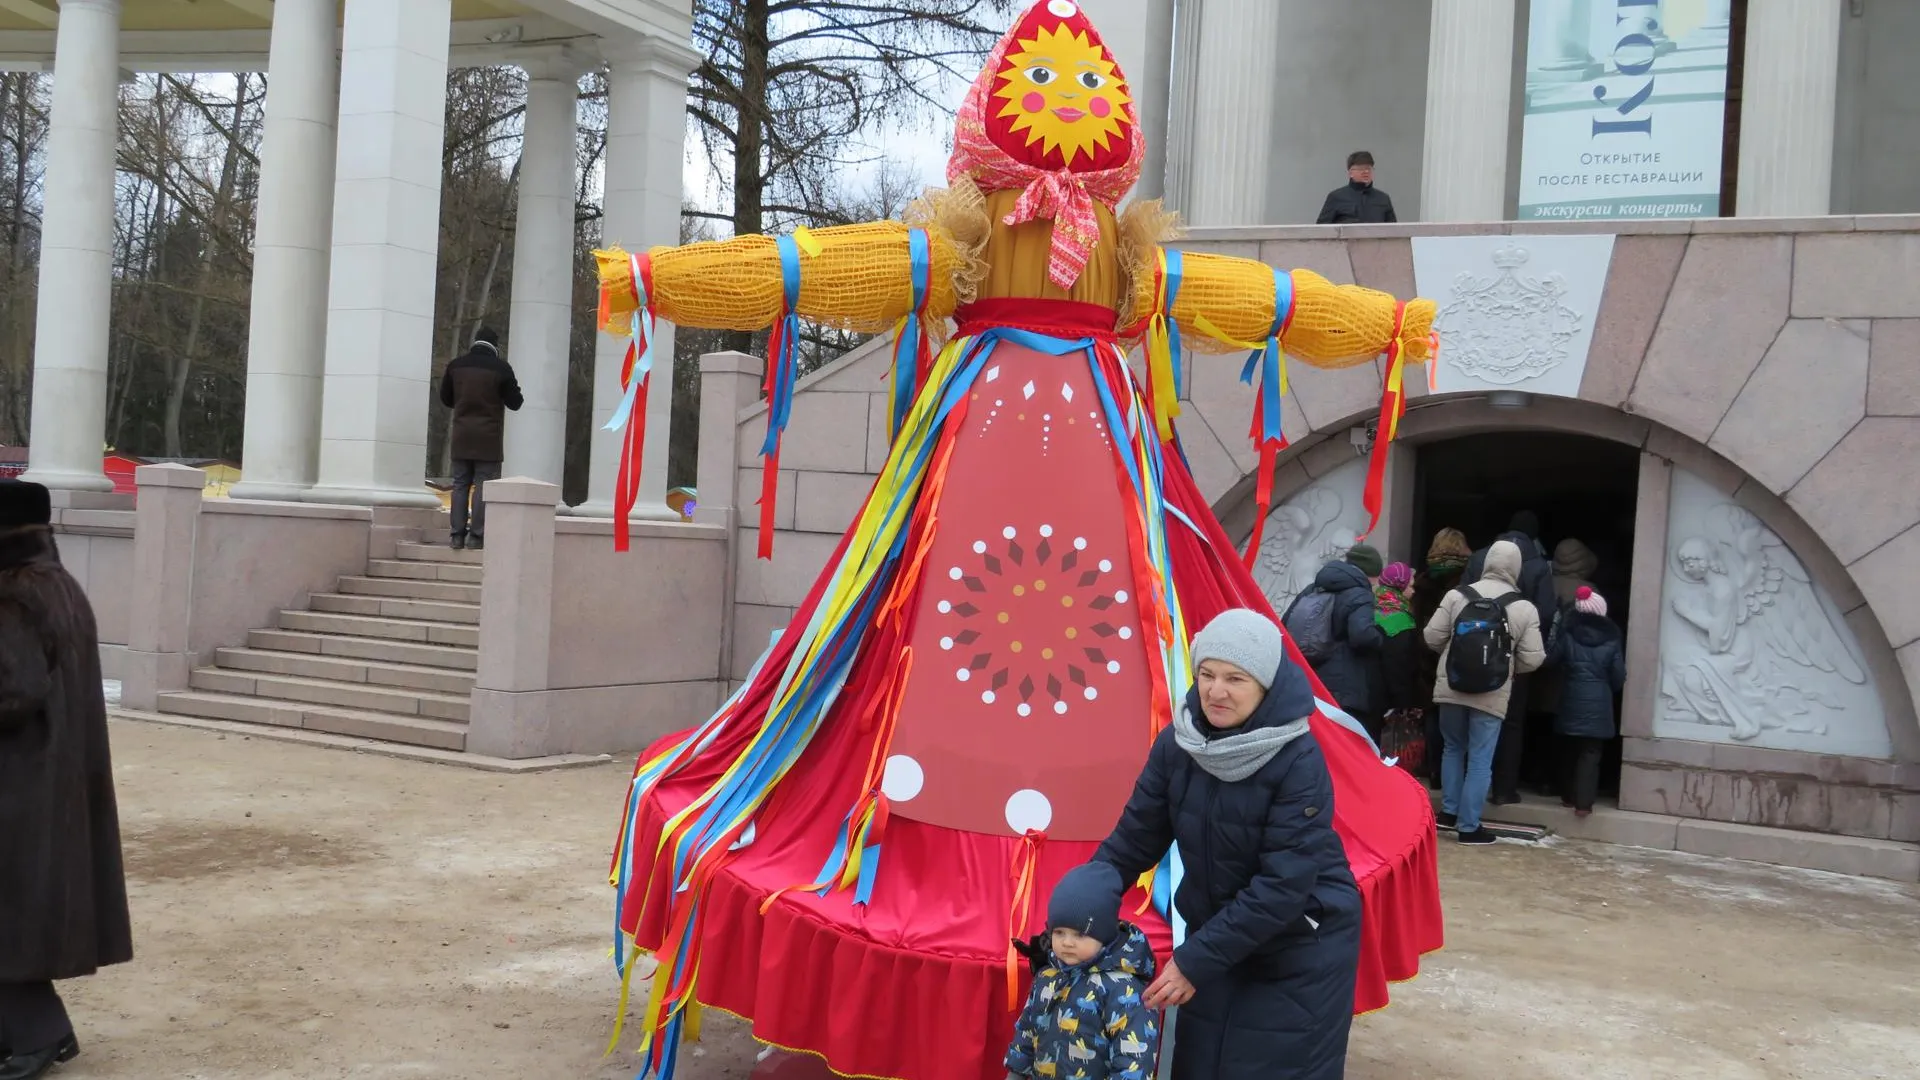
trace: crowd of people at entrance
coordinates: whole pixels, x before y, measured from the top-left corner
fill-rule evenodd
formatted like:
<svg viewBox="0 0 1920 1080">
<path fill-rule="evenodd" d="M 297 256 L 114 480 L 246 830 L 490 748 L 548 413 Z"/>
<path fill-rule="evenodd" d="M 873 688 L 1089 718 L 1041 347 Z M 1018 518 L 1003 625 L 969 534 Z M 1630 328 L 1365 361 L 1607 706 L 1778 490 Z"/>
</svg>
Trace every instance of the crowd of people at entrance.
<svg viewBox="0 0 1920 1080">
<path fill-rule="evenodd" d="M 1587 816 L 1598 798 L 1602 763 L 1618 731 L 1618 703 L 1625 676 L 1624 634 L 1595 583 L 1601 561 L 1578 537 L 1561 537 L 1549 554 L 1535 513 L 1515 512 L 1506 529 L 1477 549 L 1457 527 L 1437 530 L 1420 565 L 1388 560 L 1374 545 L 1358 544 L 1320 568 L 1312 585 L 1291 602 L 1281 620 L 1335 700 L 1362 724 L 1381 752 L 1443 793 L 1438 822 L 1467 844 L 1493 843 L 1495 836 L 1483 826 L 1483 807 L 1519 803 L 1523 785 Z"/>
</svg>

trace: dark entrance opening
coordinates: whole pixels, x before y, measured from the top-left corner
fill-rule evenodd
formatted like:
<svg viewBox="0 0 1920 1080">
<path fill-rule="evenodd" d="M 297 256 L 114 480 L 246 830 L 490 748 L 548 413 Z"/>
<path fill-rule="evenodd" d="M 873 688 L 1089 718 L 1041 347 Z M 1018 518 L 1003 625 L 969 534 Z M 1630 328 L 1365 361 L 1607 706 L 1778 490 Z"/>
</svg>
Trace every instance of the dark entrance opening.
<svg viewBox="0 0 1920 1080">
<path fill-rule="evenodd" d="M 1418 447 L 1414 510 L 1414 555 L 1421 558 L 1437 529 L 1460 528 L 1476 551 L 1490 544 L 1507 526 L 1514 512 L 1530 509 L 1541 521 L 1540 539 L 1550 559 L 1563 540 L 1578 539 L 1598 558 L 1590 581 L 1608 601 L 1609 615 L 1624 631 L 1628 620 L 1639 461 L 1637 448 L 1589 436 L 1543 432 L 1470 435 Z M 1562 747 L 1552 732 L 1551 707 L 1558 694 L 1546 685 L 1557 676 L 1534 679 L 1521 767 L 1522 789 L 1558 796 Z M 1620 739 L 1616 735 L 1602 762 L 1600 791 L 1604 797 L 1617 797 L 1620 768 Z"/>
</svg>

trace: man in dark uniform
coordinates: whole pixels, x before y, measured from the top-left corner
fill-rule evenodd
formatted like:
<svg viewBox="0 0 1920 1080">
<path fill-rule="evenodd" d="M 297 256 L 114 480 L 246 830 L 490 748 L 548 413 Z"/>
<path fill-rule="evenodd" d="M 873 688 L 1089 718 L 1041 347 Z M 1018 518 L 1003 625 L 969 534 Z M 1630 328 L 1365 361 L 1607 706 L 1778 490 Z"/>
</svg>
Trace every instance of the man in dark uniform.
<svg viewBox="0 0 1920 1080">
<path fill-rule="evenodd" d="M 1382 223 L 1398 222 L 1390 196 L 1373 185 L 1374 159 L 1370 152 L 1362 150 L 1349 155 L 1347 161 L 1349 179 L 1347 184 L 1329 193 L 1317 220 L 1317 224 Z"/>
</svg>

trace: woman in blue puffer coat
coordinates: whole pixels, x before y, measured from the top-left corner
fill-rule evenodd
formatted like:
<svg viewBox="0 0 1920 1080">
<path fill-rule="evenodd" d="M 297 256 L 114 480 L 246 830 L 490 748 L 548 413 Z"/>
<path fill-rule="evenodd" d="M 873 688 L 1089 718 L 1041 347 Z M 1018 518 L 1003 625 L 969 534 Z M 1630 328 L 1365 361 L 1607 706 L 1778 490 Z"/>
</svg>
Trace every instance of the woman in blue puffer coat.
<svg viewBox="0 0 1920 1080">
<path fill-rule="evenodd" d="M 1606 744 L 1615 737 L 1615 699 L 1624 686 L 1624 636 L 1607 614 L 1606 600 L 1589 586 L 1578 587 L 1571 612 L 1555 628 L 1544 666 L 1562 671 L 1563 683 L 1558 711 L 1555 716 L 1555 732 L 1562 744 L 1562 801 L 1583 818 L 1591 813 L 1597 793 L 1599 766 Z"/>
<path fill-rule="evenodd" d="M 1186 925 L 1186 938 L 1147 990 L 1148 1008 L 1178 1007 L 1172 1033 L 1172 1076 L 1177 1080 L 1340 1080 L 1344 1073 L 1361 936 L 1361 900 L 1341 841 L 1333 828 L 1333 784 L 1308 720 L 1316 707 L 1307 677 L 1286 658 L 1283 636 L 1269 617 L 1238 608 L 1219 615 L 1191 642 L 1196 683 L 1172 725 L 1157 739 L 1117 827 L 1094 855 L 1132 882 L 1178 844 L 1185 873 L 1173 900 Z"/>
</svg>

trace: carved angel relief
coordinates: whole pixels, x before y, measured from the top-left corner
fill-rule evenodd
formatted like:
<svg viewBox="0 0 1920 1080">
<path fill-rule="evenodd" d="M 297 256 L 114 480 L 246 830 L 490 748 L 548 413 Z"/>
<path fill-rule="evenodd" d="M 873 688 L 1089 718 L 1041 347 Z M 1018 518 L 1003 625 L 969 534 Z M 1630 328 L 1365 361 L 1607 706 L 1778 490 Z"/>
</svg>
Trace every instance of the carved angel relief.
<svg viewBox="0 0 1920 1080">
<path fill-rule="evenodd" d="M 1285 501 L 1270 513 L 1252 573 L 1276 613 L 1284 613 L 1295 597 L 1310 587 L 1321 565 L 1342 556 L 1357 542 L 1359 529 L 1365 528 L 1366 516 L 1360 501 L 1364 480 L 1364 462 L 1358 461 L 1339 467 Z"/>
<path fill-rule="evenodd" d="M 1771 730 L 1823 736 L 1847 708 L 1844 688 L 1869 683 L 1863 661 L 1823 606 L 1804 567 L 1782 540 L 1745 508 L 1722 501 L 1706 510 L 1700 534 L 1687 537 L 1672 550 L 1664 596 L 1686 632 L 1663 639 L 1660 688 L 1662 720 L 1732 728 L 1732 738 L 1748 742 Z"/>
</svg>

